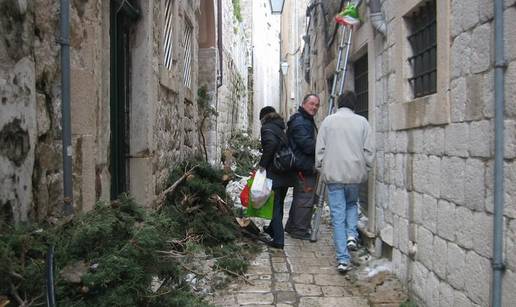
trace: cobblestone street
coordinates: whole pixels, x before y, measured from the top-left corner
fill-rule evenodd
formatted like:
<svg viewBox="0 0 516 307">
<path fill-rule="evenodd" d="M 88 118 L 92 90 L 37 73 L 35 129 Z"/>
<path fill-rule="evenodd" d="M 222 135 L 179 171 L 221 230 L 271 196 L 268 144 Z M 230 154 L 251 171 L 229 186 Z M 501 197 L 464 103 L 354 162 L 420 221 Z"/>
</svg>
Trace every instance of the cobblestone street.
<svg viewBox="0 0 516 307">
<path fill-rule="evenodd" d="M 371 306 L 394 307 L 405 301 L 406 296 L 398 281 L 388 273 L 381 272 L 369 278 L 364 272 L 370 259 L 363 248 L 353 254 L 354 269 L 345 275 L 338 273 L 336 269 L 336 262 L 331 229 L 327 222 L 321 225 L 319 240 L 315 243 L 291 238 L 287 233 L 285 237 L 285 248 L 282 250 L 266 247 L 251 264 L 246 275 L 247 281 L 242 279 L 236 280 L 223 290 L 215 295 L 212 302 L 218 306 L 295 306 L 304 307 L 327 306 L 347 306 L 351 307 Z"/>
</svg>

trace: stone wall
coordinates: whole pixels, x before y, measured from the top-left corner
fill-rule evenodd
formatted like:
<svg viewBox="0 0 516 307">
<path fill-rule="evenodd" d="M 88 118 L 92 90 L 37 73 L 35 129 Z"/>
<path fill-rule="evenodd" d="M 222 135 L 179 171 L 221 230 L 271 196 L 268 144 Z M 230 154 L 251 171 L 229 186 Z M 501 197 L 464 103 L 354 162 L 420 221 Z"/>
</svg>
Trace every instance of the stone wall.
<svg viewBox="0 0 516 307">
<path fill-rule="evenodd" d="M 2 140 L 0 158 L 0 178 L 1 183 L 0 202 L 4 218 L 9 221 L 41 220 L 59 215 L 62 205 L 61 113 L 59 51 L 56 34 L 59 19 L 58 2 L 45 0 L 29 1 L 5 0 L 0 3 L 0 37 L 3 42 L 0 47 L 0 64 L 2 107 L 0 126 Z M 74 156 L 74 204 L 77 210 L 92 208 L 96 198 L 104 195 L 101 190 L 104 180 L 97 178 L 99 184 L 96 190 L 96 176 L 106 174 L 107 154 L 101 154 L 108 136 L 98 133 L 106 128 L 102 112 L 105 102 L 101 98 L 108 94 L 101 85 L 104 77 L 102 68 L 104 57 L 104 34 L 100 26 L 105 15 L 101 14 L 101 7 L 109 11 L 108 1 L 74 1 L 71 6 L 71 64 L 72 126 L 73 130 L 72 141 Z"/>
<path fill-rule="evenodd" d="M 13 222 L 32 220 L 51 220 L 61 215 L 63 190 L 62 173 L 60 59 L 57 41 L 59 18 L 59 1 L 41 0 L 28 1 L 4 0 L 0 2 L 0 97 L 1 101 L 0 124 L 0 209 L 2 220 Z M 170 167 L 200 153 L 199 146 L 197 95 L 199 1 L 174 0 L 173 51 L 173 70 L 165 70 L 162 64 L 163 1 L 138 1 L 142 15 L 131 28 L 129 43 L 130 47 L 129 130 L 129 191 L 141 205 L 149 206 L 157 193 L 164 188 Z M 96 201 L 111 199 L 110 148 L 110 62 L 110 1 L 71 0 L 70 18 L 71 30 L 71 92 L 74 206 L 76 211 L 92 210 Z M 184 66 L 183 31 L 186 18 L 192 27 L 191 86 L 184 86 L 182 70 Z"/>
<path fill-rule="evenodd" d="M 409 51 L 406 39 L 407 26 L 403 17 L 421 1 L 410 0 L 401 8 L 396 1 L 384 0 L 381 5 L 387 24 L 387 34 L 384 38 L 378 33 L 367 30 L 367 15 L 353 42 L 352 59 L 367 47 L 369 63 L 370 121 L 374 129 L 377 152 L 376 167 L 374 171 L 374 202 L 376 210 L 370 217 L 380 240 L 376 243 L 387 251 L 391 248 L 395 273 L 410 289 L 414 299 L 422 306 L 486 306 L 490 304 L 492 270 L 491 266 L 493 233 L 494 95 L 494 29 L 492 1 L 437 1 L 437 39 L 438 43 L 437 68 L 437 93 L 418 99 L 412 99 L 407 79 L 410 74 L 405 60 Z M 516 164 L 514 150 L 516 145 L 515 124 L 516 96 L 514 83 L 516 68 L 516 32 L 516 6 L 514 1 L 505 1 L 505 52 L 508 63 L 505 85 L 505 185 L 504 238 L 507 269 L 503 277 L 503 306 L 510 306 L 516 299 L 513 289 L 516 284 L 516 243 L 515 196 Z M 325 36 L 323 22 L 316 22 L 309 35 L 320 39 L 310 42 L 309 64 L 310 68 L 309 89 L 325 92 L 329 91 L 325 83 L 335 67 L 335 45 L 326 53 L 320 38 Z"/>
</svg>

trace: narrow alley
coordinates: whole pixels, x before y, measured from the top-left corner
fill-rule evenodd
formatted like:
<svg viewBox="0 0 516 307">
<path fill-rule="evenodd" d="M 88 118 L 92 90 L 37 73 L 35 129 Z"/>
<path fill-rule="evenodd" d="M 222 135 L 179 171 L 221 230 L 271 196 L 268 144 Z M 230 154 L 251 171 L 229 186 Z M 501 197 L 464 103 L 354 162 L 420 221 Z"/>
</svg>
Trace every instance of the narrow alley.
<svg viewBox="0 0 516 307">
<path fill-rule="evenodd" d="M 516 303 L 516 57 L 516 0 L 0 0 L 0 307 L 29 306 L 149 306 L 153 307 L 220 306 L 514 307 Z M 246 180 L 259 173 L 258 206 L 249 206 L 252 185 Z M 326 210 L 317 243 L 306 241 L 319 226 L 322 205 Z M 289 205 L 296 210 L 286 226 Z M 259 226 L 248 230 L 249 217 Z M 289 189 L 282 222 L 280 212 Z"/>
<path fill-rule="evenodd" d="M 406 291 L 396 277 L 390 272 L 391 268 L 384 262 L 378 262 L 363 248 L 353 253 L 353 270 L 345 274 L 339 273 L 336 269 L 335 251 L 331 229 L 328 224 L 328 216 L 319 230 L 319 239 L 315 242 L 294 239 L 286 234 L 284 250 L 267 247 L 261 252 L 251 264 L 244 279 L 237 279 L 226 288 L 217 292 L 211 301 L 217 306 L 272 306 L 285 307 L 289 306 L 304 307 L 376 307 L 399 306 L 407 300 Z M 373 266 L 375 262 L 380 265 Z M 290 206 L 286 207 L 287 212 Z"/>
</svg>

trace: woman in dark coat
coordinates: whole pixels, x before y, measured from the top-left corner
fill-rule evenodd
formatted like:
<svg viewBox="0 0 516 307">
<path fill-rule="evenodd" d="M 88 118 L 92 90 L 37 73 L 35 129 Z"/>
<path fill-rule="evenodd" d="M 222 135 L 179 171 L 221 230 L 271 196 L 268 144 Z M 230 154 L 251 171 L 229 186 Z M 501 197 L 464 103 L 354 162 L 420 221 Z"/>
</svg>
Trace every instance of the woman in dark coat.
<svg viewBox="0 0 516 307">
<path fill-rule="evenodd" d="M 272 188 L 275 194 L 274 199 L 273 216 L 269 226 L 265 227 L 265 231 L 273 238 L 272 242 L 268 242 L 268 245 L 277 248 L 283 248 L 284 244 L 283 214 L 284 200 L 289 187 L 293 186 L 296 180 L 294 172 L 279 173 L 274 171 L 272 168 L 274 154 L 279 150 L 282 144 L 281 136 L 286 136 L 284 131 L 285 125 L 282 117 L 277 113 L 273 107 L 267 106 L 260 111 L 260 120 L 262 124 L 261 131 L 261 135 L 262 155 L 258 166 L 265 169 L 268 178 L 272 179 Z"/>
</svg>

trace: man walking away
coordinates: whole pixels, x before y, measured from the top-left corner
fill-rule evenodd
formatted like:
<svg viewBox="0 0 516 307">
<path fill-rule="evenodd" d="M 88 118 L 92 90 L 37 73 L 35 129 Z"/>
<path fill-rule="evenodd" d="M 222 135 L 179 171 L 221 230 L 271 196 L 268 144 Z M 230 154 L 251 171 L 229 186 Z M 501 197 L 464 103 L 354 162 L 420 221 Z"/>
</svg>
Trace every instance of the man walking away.
<svg viewBox="0 0 516 307">
<path fill-rule="evenodd" d="M 370 126 L 365 118 L 354 113 L 356 98 L 354 92 L 347 91 L 338 97 L 338 111 L 324 119 L 321 125 L 316 144 L 316 166 L 327 186 L 328 192 L 328 197 L 338 263 L 337 270 L 342 273 L 348 271 L 351 267 L 350 257 L 348 247 L 356 244 L 358 215 L 357 204 L 360 183 L 367 180 L 367 171 L 372 165 L 374 157 L 374 149 L 371 138 Z"/>
<path fill-rule="evenodd" d="M 315 171 L 315 150 L 317 129 L 314 121 L 314 117 L 319 109 L 320 103 L 319 97 L 315 94 L 309 94 L 304 97 L 301 105 L 296 113 L 291 116 L 288 122 L 288 128 L 287 133 L 290 146 L 296 157 L 296 168 L 298 171 L 298 182 L 294 187 L 292 204 L 289 213 L 289 217 L 285 229 L 293 238 L 309 240 L 310 236 L 310 227 L 313 210 L 313 199 L 315 192 L 315 184 L 316 180 Z"/>
</svg>

